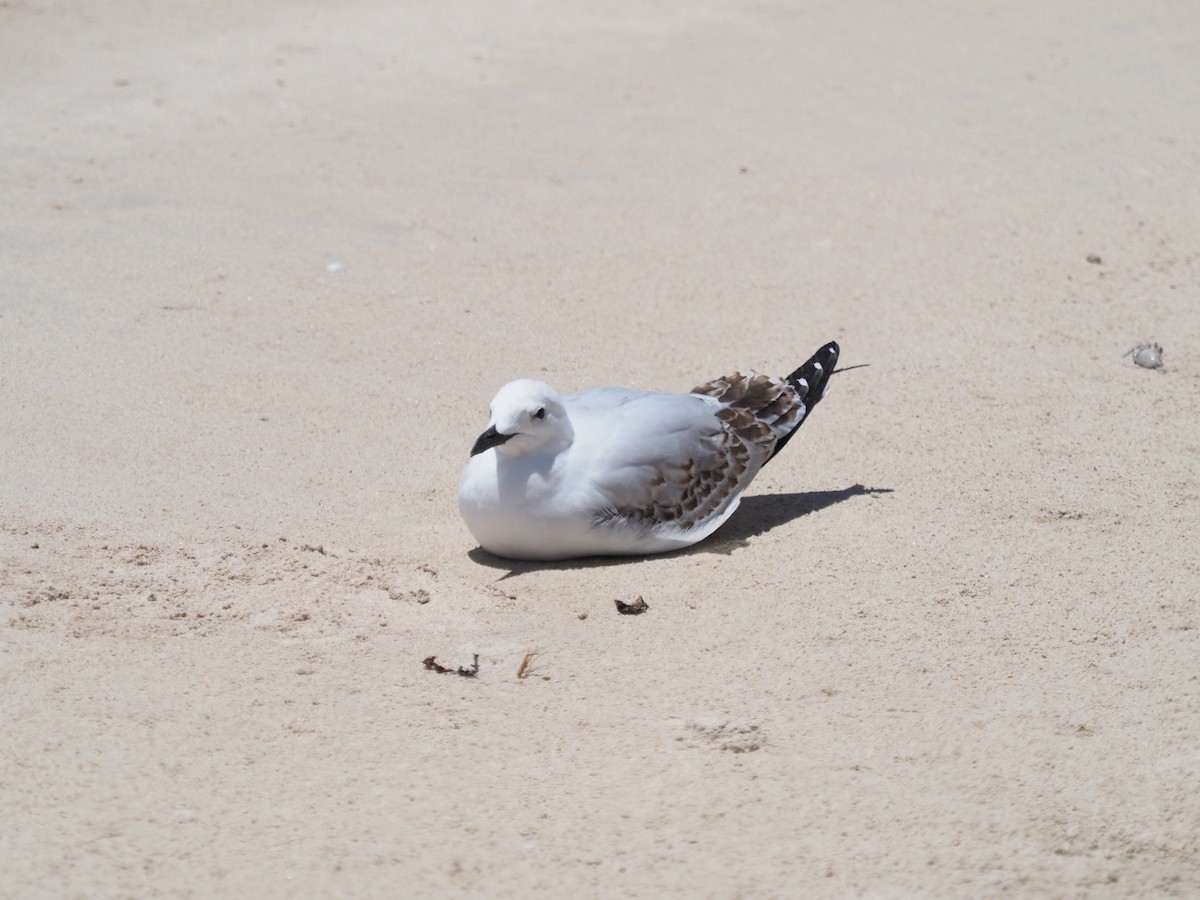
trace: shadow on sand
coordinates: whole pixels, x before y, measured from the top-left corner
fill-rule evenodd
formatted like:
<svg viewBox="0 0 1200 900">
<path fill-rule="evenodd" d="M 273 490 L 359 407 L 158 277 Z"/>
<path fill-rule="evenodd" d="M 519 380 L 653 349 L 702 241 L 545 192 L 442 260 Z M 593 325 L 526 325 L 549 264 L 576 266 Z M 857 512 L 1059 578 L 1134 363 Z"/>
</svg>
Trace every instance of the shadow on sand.
<svg viewBox="0 0 1200 900">
<path fill-rule="evenodd" d="M 870 488 L 857 484 L 841 490 L 791 493 L 744 497 L 737 511 L 725 525 L 709 538 L 696 545 L 676 551 L 648 556 L 587 557 L 556 562 L 525 562 L 506 559 L 492 554 L 478 547 L 468 551 L 468 557 L 480 565 L 506 571 L 501 580 L 538 570 L 570 570 L 622 565 L 653 558 L 668 558 L 687 554 L 710 553 L 729 555 L 736 549 L 748 544 L 751 538 L 799 518 L 855 497 L 892 493 L 891 488 Z"/>
</svg>

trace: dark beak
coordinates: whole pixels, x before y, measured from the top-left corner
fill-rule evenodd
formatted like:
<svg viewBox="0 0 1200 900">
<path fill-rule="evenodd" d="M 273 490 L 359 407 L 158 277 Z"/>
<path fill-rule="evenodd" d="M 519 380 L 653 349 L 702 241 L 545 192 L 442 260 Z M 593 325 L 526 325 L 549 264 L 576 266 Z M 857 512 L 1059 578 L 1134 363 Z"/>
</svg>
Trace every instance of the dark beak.
<svg viewBox="0 0 1200 900">
<path fill-rule="evenodd" d="M 493 425 L 486 430 L 483 434 L 481 434 L 473 446 L 470 454 L 472 457 L 484 452 L 489 449 L 501 445 L 516 435 L 499 433 Z"/>
</svg>

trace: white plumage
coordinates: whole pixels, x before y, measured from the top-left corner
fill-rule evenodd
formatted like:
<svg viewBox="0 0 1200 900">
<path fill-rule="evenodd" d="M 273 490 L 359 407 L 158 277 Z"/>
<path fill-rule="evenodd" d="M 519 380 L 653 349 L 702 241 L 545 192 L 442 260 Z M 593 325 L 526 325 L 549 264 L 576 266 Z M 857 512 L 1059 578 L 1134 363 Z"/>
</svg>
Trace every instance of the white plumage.
<svg viewBox="0 0 1200 900">
<path fill-rule="evenodd" d="M 825 392 L 840 349 L 830 342 L 787 378 L 739 374 L 714 380 L 682 395 L 602 387 L 562 397 L 542 381 L 518 380 L 503 386 L 492 402 L 489 427 L 477 440 L 459 486 L 459 508 L 470 531 L 486 551 L 513 559 L 548 560 L 597 555 L 648 554 L 684 548 L 709 536 L 735 512 L 743 492 L 764 464 L 787 442 Z"/>
</svg>

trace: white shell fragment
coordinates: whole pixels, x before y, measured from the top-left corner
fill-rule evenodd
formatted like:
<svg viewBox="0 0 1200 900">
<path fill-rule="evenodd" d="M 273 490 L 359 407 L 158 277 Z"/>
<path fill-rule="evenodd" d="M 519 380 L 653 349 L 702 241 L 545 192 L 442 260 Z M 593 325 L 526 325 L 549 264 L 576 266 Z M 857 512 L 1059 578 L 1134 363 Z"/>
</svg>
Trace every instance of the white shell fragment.
<svg viewBox="0 0 1200 900">
<path fill-rule="evenodd" d="M 1132 354 L 1134 363 L 1143 368 L 1156 369 L 1163 366 L 1163 351 L 1161 346 L 1155 342 L 1148 342 L 1137 346 L 1128 351 L 1126 355 Z"/>
<path fill-rule="evenodd" d="M 345 271 L 347 267 L 346 264 L 338 261 L 331 261 L 326 266 L 326 271 L 332 274 L 339 273 Z"/>
</svg>

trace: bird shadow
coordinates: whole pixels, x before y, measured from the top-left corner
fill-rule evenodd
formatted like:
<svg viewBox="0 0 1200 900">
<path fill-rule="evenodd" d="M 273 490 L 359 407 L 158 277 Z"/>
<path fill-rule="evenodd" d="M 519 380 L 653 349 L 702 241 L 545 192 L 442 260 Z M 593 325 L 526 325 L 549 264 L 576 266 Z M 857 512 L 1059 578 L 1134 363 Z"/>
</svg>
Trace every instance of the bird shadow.
<svg viewBox="0 0 1200 900">
<path fill-rule="evenodd" d="M 506 571 L 501 580 L 541 570 L 572 570 L 624 565 L 653 558 L 666 558 L 703 553 L 712 553 L 728 556 L 735 550 L 747 545 L 752 538 L 802 517 L 856 497 L 893 493 L 891 488 L 870 488 L 857 484 L 841 490 L 771 494 L 743 498 L 737 512 L 711 537 L 695 545 L 672 552 L 642 556 L 597 556 L 550 562 L 542 561 L 529 562 L 512 560 L 492 554 L 478 546 L 468 551 L 468 557 L 477 564 Z"/>
</svg>

